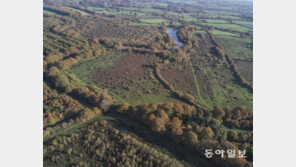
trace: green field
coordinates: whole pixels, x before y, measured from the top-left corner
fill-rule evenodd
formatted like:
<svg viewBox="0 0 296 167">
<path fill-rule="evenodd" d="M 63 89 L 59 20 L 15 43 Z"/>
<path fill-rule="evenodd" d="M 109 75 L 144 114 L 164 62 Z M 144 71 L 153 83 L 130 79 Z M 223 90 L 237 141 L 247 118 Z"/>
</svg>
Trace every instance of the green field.
<svg viewBox="0 0 296 167">
<path fill-rule="evenodd" d="M 81 10 L 69 7 L 63 7 L 63 8 L 75 11 L 81 13 L 83 15 L 88 15 L 90 14 Z"/>
<path fill-rule="evenodd" d="M 253 52 L 250 46 L 252 42 L 252 40 L 248 38 L 244 38 L 225 36 L 217 36 L 218 41 L 219 41 L 224 48 L 227 54 L 234 58 L 249 59 L 251 59 L 253 56 Z"/>
<path fill-rule="evenodd" d="M 52 11 L 47 10 L 43 10 L 43 14 L 58 14 Z"/>
<path fill-rule="evenodd" d="M 220 24 L 227 24 L 227 21 L 225 20 L 217 20 L 205 19 L 207 20 L 203 20 L 207 22 L 205 23 L 215 24 L 213 23 Z"/>
<path fill-rule="evenodd" d="M 201 95 L 208 105 L 212 106 L 212 107 L 216 105 L 223 106 L 228 106 L 226 105 L 233 106 L 252 106 L 252 102 L 253 96 L 246 88 L 243 88 L 235 82 L 233 81 L 235 80 L 231 72 L 228 67 L 222 66 L 217 69 L 212 69 L 208 63 L 204 60 L 202 59 L 205 59 L 201 57 L 200 56 L 199 61 L 203 63 L 198 64 L 201 68 L 203 72 L 203 74 L 209 78 L 209 85 L 211 88 L 211 92 L 207 91 L 203 88 L 201 94 Z M 201 80 L 197 81 L 201 83 Z"/>
<path fill-rule="evenodd" d="M 223 31 L 217 30 L 213 30 L 211 31 L 213 35 L 220 36 L 237 37 L 238 37 L 238 35 L 233 33 Z"/>
<path fill-rule="evenodd" d="M 217 28 L 226 29 L 228 29 L 234 31 L 242 32 L 246 32 L 250 31 L 250 28 L 243 27 L 235 24 L 225 24 L 209 23 L 202 23 L 200 24 L 207 25 Z"/>
<path fill-rule="evenodd" d="M 162 19 L 142 19 L 140 20 L 144 23 L 153 24 L 161 24 L 162 22 L 166 22 L 166 20 Z"/>
<path fill-rule="evenodd" d="M 253 22 L 245 21 L 234 21 L 234 23 L 242 25 L 253 25 Z"/>
</svg>

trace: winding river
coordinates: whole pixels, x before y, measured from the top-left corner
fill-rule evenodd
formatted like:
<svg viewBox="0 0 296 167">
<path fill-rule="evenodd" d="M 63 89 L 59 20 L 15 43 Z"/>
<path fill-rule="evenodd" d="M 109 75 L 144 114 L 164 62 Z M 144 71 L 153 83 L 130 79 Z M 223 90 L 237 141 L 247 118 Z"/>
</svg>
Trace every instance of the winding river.
<svg viewBox="0 0 296 167">
<path fill-rule="evenodd" d="M 167 29 L 167 33 L 173 38 L 178 48 L 181 48 L 185 45 L 179 41 L 177 34 L 177 30 L 171 29 Z"/>
</svg>

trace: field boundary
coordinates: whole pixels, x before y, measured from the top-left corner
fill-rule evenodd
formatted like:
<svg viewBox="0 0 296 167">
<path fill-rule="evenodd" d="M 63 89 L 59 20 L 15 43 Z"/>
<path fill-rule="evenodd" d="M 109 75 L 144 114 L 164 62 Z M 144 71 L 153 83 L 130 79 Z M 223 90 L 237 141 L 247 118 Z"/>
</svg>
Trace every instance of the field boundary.
<svg viewBox="0 0 296 167">
<path fill-rule="evenodd" d="M 177 95 L 177 97 L 192 105 L 193 105 L 200 109 L 208 111 L 209 109 L 206 108 L 197 103 L 196 99 L 191 95 L 189 94 L 185 94 L 185 95 L 179 91 L 175 89 L 172 85 L 163 78 L 160 73 L 160 69 L 159 69 L 161 65 L 162 64 L 156 63 L 155 64 L 154 69 L 155 67 L 156 76 L 160 81 L 162 83 L 170 90 L 175 94 Z"/>
<path fill-rule="evenodd" d="M 240 82 L 242 86 L 248 88 L 252 93 L 253 91 L 253 87 L 240 73 L 237 67 L 237 66 L 228 54 L 223 53 L 223 57 L 225 57 L 226 61 L 226 62 L 230 67 L 231 71 L 232 71 L 235 78 Z M 222 49 L 223 50 L 225 49 L 216 41 L 211 33 L 207 30 L 206 29 L 207 34 L 211 37 L 210 38 L 212 41 L 217 47 Z"/>
</svg>

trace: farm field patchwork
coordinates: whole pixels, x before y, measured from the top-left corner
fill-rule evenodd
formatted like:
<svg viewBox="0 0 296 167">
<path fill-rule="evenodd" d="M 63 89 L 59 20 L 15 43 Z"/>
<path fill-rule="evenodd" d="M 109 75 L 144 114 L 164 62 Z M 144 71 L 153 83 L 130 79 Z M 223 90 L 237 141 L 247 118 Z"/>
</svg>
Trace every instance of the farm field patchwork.
<svg viewBox="0 0 296 167">
<path fill-rule="evenodd" d="M 157 0 L 153 1 L 143 0 L 130 0 L 110 1 L 99 0 L 82 1 L 43 0 L 43 77 L 43 124 L 44 166 L 155 166 L 168 167 L 175 166 L 220 167 L 253 166 L 253 28 L 253 2 L 229 0 L 222 3 L 217 0 L 202 1 L 186 0 Z M 204 156 L 205 148 L 244 150 L 247 158 L 220 159 L 217 155 L 210 159 Z M 177 46 L 176 41 L 182 44 Z M 172 31 L 174 35 L 167 33 Z"/>
</svg>

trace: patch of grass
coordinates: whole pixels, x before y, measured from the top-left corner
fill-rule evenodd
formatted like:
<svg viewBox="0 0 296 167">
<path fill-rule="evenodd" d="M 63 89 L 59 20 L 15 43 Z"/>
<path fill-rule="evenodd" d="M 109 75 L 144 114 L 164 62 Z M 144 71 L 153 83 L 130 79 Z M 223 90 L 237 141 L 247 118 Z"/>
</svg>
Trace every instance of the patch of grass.
<svg viewBox="0 0 296 167">
<path fill-rule="evenodd" d="M 224 126 L 222 126 L 222 131 L 223 129 L 226 133 L 227 132 L 231 130 L 232 130 L 238 133 L 240 132 L 243 133 L 249 132 L 249 131 L 241 129 L 231 129 Z"/>
<path fill-rule="evenodd" d="M 89 6 L 88 8 L 92 10 L 101 11 L 105 11 L 107 9 L 98 7 L 93 7 Z"/>
<path fill-rule="evenodd" d="M 229 67 L 224 65 L 220 65 L 220 67 L 213 68 L 206 60 L 205 56 L 200 56 L 193 62 L 199 62 L 198 65 L 200 67 L 201 71 L 206 78 L 208 78 L 208 82 L 205 84 L 211 89 L 207 89 L 203 86 L 200 86 L 201 95 L 206 103 L 212 107 L 216 106 L 216 105 L 224 107 L 227 106 L 237 107 L 242 106 L 252 106 L 253 102 L 253 95 L 248 89 L 241 86 L 236 82 L 234 77 Z M 202 81 L 206 79 L 203 77 L 201 81 L 197 77 L 198 83 L 204 82 Z"/>
<path fill-rule="evenodd" d="M 108 52 L 107 54 L 99 56 L 99 57 L 92 58 L 88 60 L 81 62 L 80 62 L 76 65 L 75 65 L 69 70 L 67 70 L 71 73 L 75 74 L 78 78 L 87 83 L 91 83 L 91 79 L 89 76 L 91 72 L 95 70 L 99 67 L 103 69 L 105 69 L 114 64 L 113 63 L 113 62 L 115 59 L 120 57 L 120 55 L 118 55 L 113 52 Z"/>
<path fill-rule="evenodd" d="M 161 10 L 160 9 L 146 8 L 145 9 L 141 9 L 141 11 L 146 12 L 160 12 Z"/>
<path fill-rule="evenodd" d="M 71 68 L 69 72 L 74 74 L 78 78 L 79 78 L 82 83 L 86 85 L 95 85 L 100 88 L 106 88 L 111 95 L 116 99 L 118 103 L 127 102 L 134 106 L 145 103 L 158 102 L 165 102 L 184 103 L 178 100 L 172 93 L 172 92 L 160 84 L 158 80 L 149 79 L 145 80 L 140 80 L 136 78 L 133 81 L 138 85 L 142 85 L 142 87 L 136 87 L 129 90 L 120 87 L 112 88 L 105 87 L 103 83 L 104 81 L 100 79 L 97 83 L 94 78 L 96 73 L 94 71 L 99 68 L 101 69 L 105 69 L 109 67 L 114 65 L 113 62 L 117 59 L 121 57 L 122 55 L 112 51 L 109 51 L 108 53 L 99 57 L 95 58 L 79 63 Z"/>
<path fill-rule="evenodd" d="M 166 3 L 157 2 L 156 4 L 158 5 L 167 7 L 167 6 L 170 4 Z"/>
<path fill-rule="evenodd" d="M 143 26 L 141 25 L 146 26 L 151 26 L 151 24 L 147 23 L 131 23 L 131 25 L 139 26 Z"/>
<path fill-rule="evenodd" d="M 44 9 L 43 12 L 43 14 L 51 14 L 49 15 L 54 14 L 58 14 L 58 13 Z"/>
<path fill-rule="evenodd" d="M 202 23 L 200 24 L 216 27 L 214 28 L 228 29 L 233 31 L 242 32 L 247 32 L 252 29 L 244 27 L 234 24 L 225 24 L 209 23 Z"/>
<path fill-rule="evenodd" d="M 63 8 L 75 11 L 81 13 L 83 15 L 89 15 L 89 13 L 83 11 L 75 8 L 67 7 L 63 6 L 65 7 L 61 7 Z"/>
<path fill-rule="evenodd" d="M 253 52 L 251 47 L 252 43 L 252 39 L 248 38 L 243 38 L 228 36 L 216 36 L 216 38 L 220 44 L 224 47 L 225 52 L 233 58 L 247 59 L 251 59 L 253 56 Z"/>
<path fill-rule="evenodd" d="M 234 21 L 234 23 L 244 25 L 248 25 L 252 26 L 253 24 L 253 22 L 247 21 Z"/>
<path fill-rule="evenodd" d="M 252 84 L 253 82 L 253 62 L 245 61 L 236 60 L 235 62 L 241 75 L 248 81 Z"/>
<path fill-rule="evenodd" d="M 227 36 L 238 37 L 238 34 L 236 34 L 224 31 L 217 30 L 213 30 L 211 31 L 213 35 L 222 36 Z"/>
<path fill-rule="evenodd" d="M 123 102 L 127 102 L 131 104 L 133 106 L 135 106 L 146 103 L 150 103 L 155 102 L 155 103 L 164 102 L 168 102 L 185 104 L 184 102 L 180 101 L 175 98 L 174 97 L 170 91 L 165 89 L 166 88 L 162 88 L 162 91 L 159 93 L 151 93 L 141 92 L 137 93 L 129 91 L 123 90 L 117 91 L 119 92 L 114 94 L 120 98 L 117 98 L 117 102 L 119 103 Z M 109 92 L 111 92 L 110 90 Z"/>
<path fill-rule="evenodd" d="M 186 21 L 197 21 L 197 19 L 195 18 L 189 17 L 184 19 Z"/>
<path fill-rule="evenodd" d="M 207 75 L 208 76 L 210 77 L 210 82 L 215 101 L 209 101 L 213 106 L 217 105 L 222 106 L 231 106 L 235 107 L 242 106 L 252 106 L 253 102 L 252 103 L 253 97 L 252 93 L 250 93 L 248 89 L 242 87 L 242 86 L 238 85 L 234 78 L 234 77 L 229 69 L 223 66 L 222 65 L 218 71 L 218 69 L 214 71 L 213 69 L 207 67 L 203 67 L 203 69 Z"/>
<path fill-rule="evenodd" d="M 218 20 L 206 19 L 205 21 L 208 23 L 214 24 L 212 23 L 219 24 L 227 24 L 227 21 L 225 20 Z"/>
<path fill-rule="evenodd" d="M 163 19 L 141 19 L 142 22 L 150 24 L 162 24 L 160 23 L 167 21 Z"/>
<path fill-rule="evenodd" d="M 192 74 L 194 75 L 194 78 L 196 86 L 198 98 L 199 99 L 198 101 L 202 103 L 200 104 L 207 106 L 207 108 L 213 108 L 209 105 L 208 105 L 201 95 L 201 93 L 198 82 L 195 71 L 192 64 L 191 60 L 189 58 L 189 63 L 192 70 Z"/>
<path fill-rule="evenodd" d="M 206 34 L 206 31 L 202 30 L 202 28 L 198 26 L 193 26 L 197 28 L 195 32 L 197 33 Z"/>
</svg>

